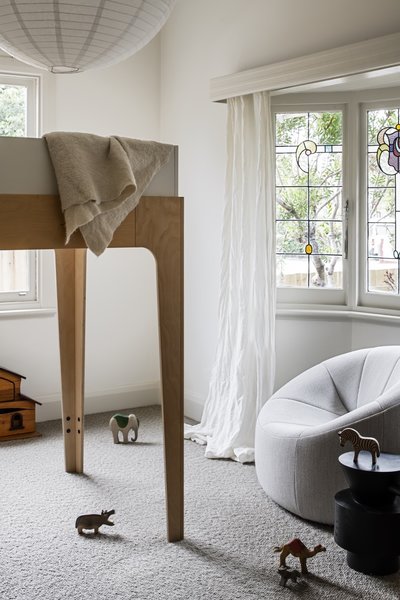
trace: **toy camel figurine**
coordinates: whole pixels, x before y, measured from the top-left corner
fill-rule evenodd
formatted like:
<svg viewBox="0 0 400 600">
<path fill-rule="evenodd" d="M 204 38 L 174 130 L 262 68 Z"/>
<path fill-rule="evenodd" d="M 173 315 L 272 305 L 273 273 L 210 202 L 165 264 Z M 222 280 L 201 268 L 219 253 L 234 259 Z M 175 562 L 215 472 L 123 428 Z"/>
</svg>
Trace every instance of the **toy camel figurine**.
<svg viewBox="0 0 400 600">
<path fill-rule="evenodd" d="M 119 444 L 119 432 L 122 432 L 123 439 L 123 443 L 128 443 L 128 435 L 130 430 L 132 430 L 134 434 L 134 438 L 130 438 L 133 443 L 138 439 L 139 419 L 133 414 L 128 415 L 120 414 L 115 414 L 110 420 L 109 425 L 111 430 L 113 434 L 113 439 L 115 444 Z"/>
<path fill-rule="evenodd" d="M 375 465 L 380 454 L 380 449 L 379 442 L 374 438 L 361 436 L 354 428 L 346 428 L 338 432 L 340 442 L 340 446 L 344 446 L 347 440 L 353 444 L 354 455 L 353 462 L 357 463 L 359 452 L 363 450 L 370 452 L 372 456 L 372 465 Z"/>
<path fill-rule="evenodd" d="M 308 549 L 298 537 L 279 547 L 274 547 L 274 552 L 280 552 L 280 568 L 286 568 L 286 558 L 288 555 L 292 555 L 300 560 L 301 570 L 301 574 L 307 574 L 308 572 L 306 561 L 320 552 L 325 552 L 326 548 L 321 545 L 315 546 L 313 550 Z"/>
<path fill-rule="evenodd" d="M 103 525 L 114 526 L 114 522 L 109 521 L 109 517 L 113 514 L 115 514 L 115 509 L 110 511 L 102 511 L 101 514 L 88 514 L 79 516 L 76 520 L 75 526 L 78 530 L 78 534 L 82 534 L 84 529 L 87 530 L 94 530 L 94 534 L 98 534 L 99 527 Z"/>
<path fill-rule="evenodd" d="M 288 580 L 290 580 L 297 584 L 297 578 L 301 577 L 301 573 L 297 570 L 295 569 L 283 568 L 279 567 L 278 572 L 280 575 L 280 580 L 279 585 L 286 587 Z"/>
</svg>

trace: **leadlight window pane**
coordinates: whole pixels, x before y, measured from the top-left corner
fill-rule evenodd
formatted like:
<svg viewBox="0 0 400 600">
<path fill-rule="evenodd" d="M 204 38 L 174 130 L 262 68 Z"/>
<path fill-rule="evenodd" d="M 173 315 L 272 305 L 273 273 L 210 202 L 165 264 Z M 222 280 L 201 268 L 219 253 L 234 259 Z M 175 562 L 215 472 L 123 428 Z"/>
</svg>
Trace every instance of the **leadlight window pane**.
<svg viewBox="0 0 400 600">
<path fill-rule="evenodd" d="M 368 258 L 369 291 L 375 293 L 390 292 L 393 294 L 397 294 L 398 286 L 398 270 L 394 260 L 390 260 L 383 263 L 379 258 Z"/>
<path fill-rule="evenodd" d="M 284 152 L 283 151 L 287 148 L 283 147 L 279 149 L 277 147 L 276 164 L 276 181 L 278 186 L 298 187 L 303 186 L 307 187 L 308 179 L 306 173 L 299 169 L 295 155 L 293 150 Z M 296 145 L 292 147 L 286 147 L 295 149 Z M 278 153 L 282 150 L 282 154 Z"/>
<path fill-rule="evenodd" d="M 336 220 L 341 218 L 342 212 L 342 187 L 336 187 L 329 188 L 325 187 L 315 187 L 309 189 L 309 202 L 310 218 L 314 220 Z"/>
<path fill-rule="evenodd" d="M 374 188 L 381 190 L 385 188 L 395 188 L 395 180 L 393 176 L 385 173 L 379 168 L 376 155 L 378 146 L 375 135 L 375 143 L 368 146 L 368 186 L 369 190 L 376 189 Z"/>
<path fill-rule="evenodd" d="M 319 188 L 323 188 L 331 186 L 335 186 L 341 188 L 342 182 L 342 159 L 341 146 L 340 150 L 333 153 L 329 146 L 319 146 L 318 144 L 316 153 L 309 157 L 309 178 L 308 182 L 310 186 L 315 186 Z"/>
<path fill-rule="evenodd" d="M 343 231 L 342 212 L 342 111 L 327 111 L 325 112 L 281 113 L 276 115 L 276 185 L 277 279 L 279 287 L 293 287 L 343 289 L 342 264 Z"/>
<path fill-rule="evenodd" d="M 318 253 L 334 256 L 342 256 L 342 223 L 334 221 L 310 221 L 309 225 L 310 229 L 310 236 L 315 240 L 314 245 L 314 254 L 317 247 L 318 249 Z"/>
<path fill-rule="evenodd" d="M 327 287 L 338 289 L 343 288 L 343 272 L 342 257 L 337 255 L 336 256 L 328 255 L 320 255 L 317 260 L 310 262 L 311 272 L 311 278 L 317 281 L 322 279 L 322 272 L 327 282 Z"/>
<path fill-rule="evenodd" d="M 295 187 L 297 186 L 289 187 L 277 186 L 276 191 L 277 198 L 276 215 L 278 220 L 295 220 L 300 219 L 305 220 L 308 218 L 307 189 L 306 187 Z"/>
<path fill-rule="evenodd" d="M 395 127 L 398 122 L 398 109 L 380 109 L 378 110 L 372 110 L 368 112 L 368 144 L 375 145 L 377 142 L 377 135 L 380 130 L 385 127 Z"/>
<path fill-rule="evenodd" d="M 309 288 L 309 273 L 308 256 L 304 255 L 292 255 L 292 256 L 281 254 L 277 254 L 277 281 L 279 286 L 301 288 Z"/>
<path fill-rule="evenodd" d="M 276 249 L 279 254 L 284 254 L 288 255 L 293 254 L 301 254 L 304 250 L 304 240 L 306 240 L 308 236 L 308 221 L 294 220 L 292 221 L 277 221 L 276 234 Z"/>
<path fill-rule="evenodd" d="M 276 114 L 276 142 L 277 146 L 297 146 L 302 141 L 307 138 L 307 115 L 304 113 L 296 114 L 293 113 L 289 114 Z"/>
<path fill-rule="evenodd" d="M 381 293 L 387 295 L 399 294 L 399 279 L 400 217 L 400 109 L 380 109 L 368 111 L 367 116 L 368 144 L 367 203 L 367 258 L 368 263 L 367 276 L 367 292 Z"/>
<path fill-rule="evenodd" d="M 309 129 L 308 134 L 308 138 L 313 140 L 318 145 L 342 145 L 342 112 L 317 112 L 315 113 L 308 113 L 308 123 Z M 326 149 L 329 153 L 329 148 Z"/>
<path fill-rule="evenodd" d="M 380 188 L 370 188 L 368 195 L 368 207 L 369 223 L 395 222 L 395 188 L 385 187 Z"/>
</svg>

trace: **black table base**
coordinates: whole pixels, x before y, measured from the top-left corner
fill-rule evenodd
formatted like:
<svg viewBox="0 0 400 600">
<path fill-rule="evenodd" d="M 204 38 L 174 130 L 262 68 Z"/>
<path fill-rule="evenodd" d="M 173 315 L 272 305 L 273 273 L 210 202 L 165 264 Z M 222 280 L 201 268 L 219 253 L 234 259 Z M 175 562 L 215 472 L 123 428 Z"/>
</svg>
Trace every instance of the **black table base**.
<svg viewBox="0 0 400 600">
<path fill-rule="evenodd" d="M 347 551 L 347 563 L 353 570 L 372 575 L 387 575 L 398 571 L 399 567 L 400 543 L 400 498 L 396 497 L 394 501 L 380 506 L 370 506 L 362 504 L 355 500 L 350 489 L 346 489 L 337 493 L 335 497 L 335 514 L 334 537 L 336 543 Z"/>
<path fill-rule="evenodd" d="M 389 575 L 397 572 L 399 568 L 399 560 L 397 556 L 375 556 L 355 554 L 347 551 L 347 563 L 350 568 L 364 574 L 378 576 Z"/>
</svg>

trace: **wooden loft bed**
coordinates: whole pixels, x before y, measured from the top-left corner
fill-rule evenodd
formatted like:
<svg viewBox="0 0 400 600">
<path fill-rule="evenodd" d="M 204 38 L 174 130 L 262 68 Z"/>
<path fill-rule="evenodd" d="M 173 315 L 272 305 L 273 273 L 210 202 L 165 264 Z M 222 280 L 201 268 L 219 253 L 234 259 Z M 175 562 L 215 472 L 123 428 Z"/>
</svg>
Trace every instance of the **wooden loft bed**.
<svg viewBox="0 0 400 600">
<path fill-rule="evenodd" d="M 83 473 L 85 319 L 86 247 L 80 232 L 75 233 L 66 247 L 65 242 L 64 220 L 61 211 L 53 169 L 43 139 L 0 138 L 0 250 L 29 249 L 55 249 L 62 391 L 62 415 L 66 472 Z M 183 539 L 183 200 L 176 195 L 177 148 L 167 165 L 155 176 L 135 210 L 131 212 L 115 233 L 110 247 L 140 247 L 149 249 L 154 255 L 157 266 L 157 279 L 162 389 L 167 523 L 167 539 L 171 542 Z"/>
</svg>

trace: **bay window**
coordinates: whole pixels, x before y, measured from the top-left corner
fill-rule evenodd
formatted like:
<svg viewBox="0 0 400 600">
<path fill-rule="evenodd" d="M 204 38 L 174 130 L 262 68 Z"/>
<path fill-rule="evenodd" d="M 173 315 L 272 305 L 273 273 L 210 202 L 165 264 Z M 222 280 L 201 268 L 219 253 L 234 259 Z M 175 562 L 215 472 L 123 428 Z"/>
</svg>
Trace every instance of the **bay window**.
<svg viewBox="0 0 400 600">
<path fill-rule="evenodd" d="M 369 90 L 364 92 L 300 93 L 284 94 L 274 97 L 276 189 L 276 259 L 278 301 L 282 307 L 330 305 L 343 310 L 370 310 L 378 308 L 389 311 L 400 310 L 400 278 L 399 274 L 400 242 L 400 88 L 385 90 Z"/>
</svg>

